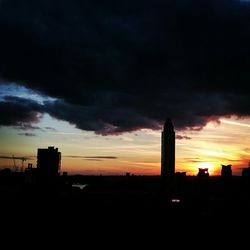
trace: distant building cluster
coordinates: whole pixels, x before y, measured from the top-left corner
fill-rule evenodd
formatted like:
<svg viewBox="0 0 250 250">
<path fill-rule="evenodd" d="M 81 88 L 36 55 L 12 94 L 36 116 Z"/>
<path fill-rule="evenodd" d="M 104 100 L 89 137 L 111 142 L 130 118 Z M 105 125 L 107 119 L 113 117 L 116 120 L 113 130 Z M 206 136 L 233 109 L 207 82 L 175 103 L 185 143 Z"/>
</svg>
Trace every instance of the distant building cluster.
<svg viewBox="0 0 250 250">
<path fill-rule="evenodd" d="M 163 180 L 170 179 L 175 176 L 179 177 L 182 176 L 182 179 L 185 175 L 186 177 L 186 172 L 175 172 L 175 133 L 173 124 L 171 120 L 167 119 L 163 127 L 162 135 L 161 140 L 161 176 Z M 223 165 L 222 163 L 221 173 L 221 177 L 224 178 L 228 178 L 232 177 L 232 165 Z M 209 169 L 207 168 L 200 168 L 199 167 L 197 176 L 202 178 L 206 178 L 209 177 Z M 242 172 L 242 176 L 245 177 L 249 177 L 250 179 L 250 162 L 248 168 L 243 168 Z"/>
</svg>

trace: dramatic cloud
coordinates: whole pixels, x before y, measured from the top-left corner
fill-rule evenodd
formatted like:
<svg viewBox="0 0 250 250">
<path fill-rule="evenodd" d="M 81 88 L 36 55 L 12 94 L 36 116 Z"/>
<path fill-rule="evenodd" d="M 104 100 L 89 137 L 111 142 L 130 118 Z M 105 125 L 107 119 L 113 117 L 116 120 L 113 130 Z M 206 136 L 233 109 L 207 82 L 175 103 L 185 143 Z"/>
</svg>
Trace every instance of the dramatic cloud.
<svg viewBox="0 0 250 250">
<path fill-rule="evenodd" d="M 28 137 L 33 137 L 37 135 L 33 133 L 29 133 L 25 132 L 27 133 L 19 133 L 19 135 L 27 136 Z"/>
<path fill-rule="evenodd" d="M 0 124 L 8 126 L 13 125 L 17 126 L 23 123 L 30 124 L 39 121 L 40 114 L 47 113 L 58 119 L 65 120 L 84 130 L 94 131 L 100 134 L 117 134 L 137 130 L 143 128 L 159 129 L 166 117 L 171 117 L 177 129 L 202 129 L 207 122 L 223 116 L 236 115 L 240 117 L 250 116 L 250 104 L 249 100 L 250 88 L 250 35 L 249 31 L 250 13 L 250 5 L 248 1 L 230 0 L 226 1 L 210 0 L 163 1 L 159 0 L 137 0 L 117 1 L 113 0 L 103 1 L 57 0 L 51 1 L 37 0 L 34 5 L 27 1 L 9 0 L 1 2 L 0 15 L 0 29 L 1 33 L 0 48 L 0 77 L 8 82 L 15 81 L 35 91 L 59 99 L 39 104 L 28 100 L 24 102 L 7 99 L 0 103 L 0 110 L 3 114 L 0 119 Z"/>
<path fill-rule="evenodd" d="M 17 129 L 22 130 L 28 131 L 27 130 L 31 131 L 29 130 L 42 130 L 39 126 L 35 126 L 30 124 L 26 122 L 27 123 L 22 123 L 21 125 L 15 126 L 13 126 Z M 39 117 L 38 121 L 41 117 L 41 114 L 40 113 L 36 115 Z M 37 121 L 32 121 L 35 122 L 39 122 Z"/>
<path fill-rule="evenodd" d="M 117 157 L 111 156 L 87 156 L 89 157 L 85 157 L 85 159 L 104 159 L 108 160 L 106 159 L 111 160 L 109 159 L 113 160 L 111 159 L 117 159 Z"/>
<path fill-rule="evenodd" d="M 30 160 L 30 158 L 28 157 L 16 157 L 12 156 L 14 157 L 8 156 L 0 156 L 0 159 L 9 159 L 13 160 L 11 159 L 24 160 L 25 161 L 26 160 Z"/>
<path fill-rule="evenodd" d="M 179 140 L 183 140 L 184 139 L 188 140 L 192 139 L 192 138 L 188 136 L 176 135 L 176 139 Z"/>
<path fill-rule="evenodd" d="M 57 131 L 55 128 L 51 127 L 45 127 L 46 130 L 53 131 L 53 132 Z"/>
<path fill-rule="evenodd" d="M 112 156 L 80 156 L 68 155 L 70 156 L 66 156 L 64 157 L 73 158 L 77 158 L 84 159 L 88 161 L 100 161 L 109 160 L 113 160 L 118 159 L 118 157 Z"/>
<path fill-rule="evenodd" d="M 39 111 L 39 104 L 33 101 L 31 101 L 27 99 L 15 97 L 8 96 L 7 98 L 6 96 L 4 101 L 0 101 L 0 114 L 1 112 L 0 121 L 0 125 L 7 126 L 16 126 L 21 129 L 25 130 L 32 129 L 36 129 L 37 127 L 31 125 L 30 123 L 38 123 L 41 117 L 41 113 Z"/>
</svg>

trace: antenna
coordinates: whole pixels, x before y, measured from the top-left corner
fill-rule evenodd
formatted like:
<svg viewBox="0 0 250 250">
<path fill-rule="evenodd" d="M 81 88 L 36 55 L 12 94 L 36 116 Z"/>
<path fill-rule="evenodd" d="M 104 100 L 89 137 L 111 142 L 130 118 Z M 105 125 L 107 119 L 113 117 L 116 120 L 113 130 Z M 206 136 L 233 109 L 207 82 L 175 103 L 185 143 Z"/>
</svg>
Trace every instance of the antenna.
<svg viewBox="0 0 250 250">
<path fill-rule="evenodd" d="M 23 157 L 19 158 L 23 161 L 22 162 L 21 172 L 23 172 L 24 168 L 24 160 L 25 162 L 28 158 Z"/>
</svg>

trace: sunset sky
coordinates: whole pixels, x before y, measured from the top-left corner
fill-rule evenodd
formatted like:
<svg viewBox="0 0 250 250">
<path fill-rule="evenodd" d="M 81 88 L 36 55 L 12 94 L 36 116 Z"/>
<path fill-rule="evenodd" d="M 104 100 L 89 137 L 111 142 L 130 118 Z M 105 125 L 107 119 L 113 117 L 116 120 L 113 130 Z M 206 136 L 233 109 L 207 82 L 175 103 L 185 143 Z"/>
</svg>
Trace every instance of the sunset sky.
<svg viewBox="0 0 250 250">
<path fill-rule="evenodd" d="M 62 154 L 62 170 L 71 173 L 94 174 L 124 174 L 128 172 L 135 174 L 158 175 L 160 171 L 161 132 L 164 121 L 168 116 L 172 119 L 176 132 L 176 171 L 186 171 L 188 175 L 196 175 L 199 167 L 209 167 L 210 174 L 220 174 L 221 164 L 232 164 L 233 175 L 241 175 L 242 168 L 247 166 L 250 159 L 250 45 L 250 1 L 230 0 L 226 1 L 210 0 L 196 0 L 170 1 L 152 0 L 100 1 L 58 0 L 50 1 L 40 0 L 34 1 L 0 0 L 0 114 L 0 168 L 13 167 L 13 157 L 28 157 L 24 164 L 32 163 L 35 167 L 37 148 L 58 147 Z M 21 167 L 22 161 L 17 159 L 15 164 Z"/>
</svg>

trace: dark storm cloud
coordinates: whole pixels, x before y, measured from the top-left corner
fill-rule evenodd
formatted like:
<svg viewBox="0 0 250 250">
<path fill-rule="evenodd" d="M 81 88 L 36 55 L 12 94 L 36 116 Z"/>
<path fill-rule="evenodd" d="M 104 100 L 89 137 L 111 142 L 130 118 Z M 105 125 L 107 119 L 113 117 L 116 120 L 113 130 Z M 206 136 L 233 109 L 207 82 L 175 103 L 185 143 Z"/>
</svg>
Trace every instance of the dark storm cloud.
<svg viewBox="0 0 250 250">
<path fill-rule="evenodd" d="M 0 30 L 1 34 L 0 47 L 0 76 L 7 81 L 16 81 L 43 94 L 58 98 L 57 102 L 47 102 L 41 105 L 26 101 L 28 105 L 21 103 L 13 108 L 13 100 L 7 100 L 8 104 L 1 102 L 1 108 L 6 112 L 7 105 L 12 106 L 12 110 L 19 108 L 19 113 L 8 112 L 9 116 L 0 118 L 0 125 L 17 125 L 23 122 L 30 123 L 38 121 L 37 114 L 46 112 L 59 119 L 69 121 L 80 129 L 94 131 L 101 134 L 118 134 L 144 128 L 159 129 L 166 117 L 172 117 L 177 129 L 187 129 L 200 130 L 210 120 L 216 120 L 221 116 L 237 115 L 242 117 L 250 115 L 249 92 L 250 70 L 250 3 L 238 1 L 196 0 L 174 1 L 149 0 L 105 1 L 90 0 L 52 1 L 45 0 L 29 1 L 8 0 L 2 2 L 0 10 Z"/>
<path fill-rule="evenodd" d="M 8 96 L 6 97 L 5 97 L 4 101 L 0 101 L 0 125 L 3 126 L 15 126 L 20 129 L 25 130 L 36 129 L 37 127 L 30 124 L 33 123 L 38 123 L 41 117 L 41 113 L 39 111 L 40 109 L 40 105 L 33 101 L 27 99 L 15 97 Z"/>
<path fill-rule="evenodd" d="M 101 98 L 94 104 L 87 107 L 76 105 L 69 104 L 62 101 L 49 102 L 45 102 L 44 111 L 48 113 L 52 116 L 58 119 L 65 120 L 69 121 L 77 126 L 77 128 L 90 131 L 94 131 L 98 134 L 104 134 L 102 135 L 113 134 L 119 134 L 125 131 L 131 131 L 145 127 L 155 129 L 159 128 L 159 124 L 153 120 L 132 110 L 125 107 L 116 108 L 107 102 L 105 105 L 105 101 Z"/>
</svg>

